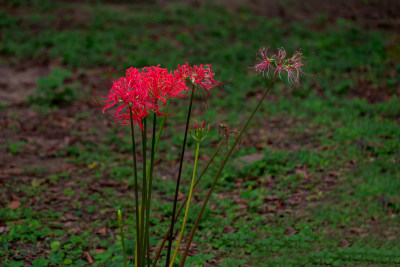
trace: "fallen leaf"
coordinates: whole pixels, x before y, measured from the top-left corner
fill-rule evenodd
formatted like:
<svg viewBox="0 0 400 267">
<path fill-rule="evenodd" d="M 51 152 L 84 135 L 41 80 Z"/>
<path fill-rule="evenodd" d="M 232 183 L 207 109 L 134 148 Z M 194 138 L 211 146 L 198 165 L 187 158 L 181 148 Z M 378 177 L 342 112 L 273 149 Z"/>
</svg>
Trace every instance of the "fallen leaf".
<svg viewBox="0 0 400 267">
<path fill-rule="evenodd" d="M 346 247 L 351 246 L 351 243 L 347 242 L 349 241 L 343 240 L 341 241 L 340 241 L 338 246 L 341 248 L 345 248 Z"/>
<path fill-rule="evenodd" d="M 93 264 L 94 263 L 93 259 L 90 254 L 90 253 L 86 251 L 85 254 L 87 258 L 87 262 L 90 264 Z"/>
<path fill-rule="evenodd" d="M 269 201 L 277 200 L 278 199 L 276 195 L 269 195 L 265 198 Z"/>
<path fill-rule="evenodd" d="M 353 227 L 349 228 L 350 230 L 350 232 L 356 233 L 360 233 L 364 232 L 364 229 L 360 228 Z"/>
<path fill-rule="evenodd" d="M 70 227 L 75 225 L 75 223 L 71 221 L 69 221 L 65 223 L 64 226 L 66 227 Z"/>
<path fill-rule="evenodd" d="M 104 249 L 96 249 L 94 250 L 97 254 L 101 254 L 106 252 L 106 250 Z"/>
<path fill-rule="evenodd" d="M 342 174 L 340 172 L 336 171 L 328 171 L 328 174 L 331 176 L 336 177 L 338 177 Z"/>
<path fill-rule="evenodd" d="M 92 162 L 92 163 L 88 165 L 88 169 L 93 169 L 97 166 L 97 162 L 95 161 L 96 162 Z"/>
<path fill-rule="evenodd" d="M 241 178 L 237 178 L 233 181 L 235 181 L 235 183 L 243 183 L 244 180 Z"/>
<path fill-rule="evenodd" d="M 104 228 L 99 229 L 97 233 L 100 234 L 105 235 L 107 231 L 106 228 L 107 227 L 102 227 Z"/>
<path fill-rule="evenodd" d="M 70 187 L 74 185 L 75 184 L 74 181 L 70 181 L 65 184 L 66 187 Z"/>
<path fill-rule="evenodd" d="M 259 153 L 257 154 L 252 154 L 243 156 L 236 159 L 235 159 L 234 163 L 239 167 L 242 167 L 247 164 L 251 164 L 251 163 L 259 161 L 263 159 L 264 157 L 264 155 Z"/>
<path fill-rule="evenodd" d="M 13 201 L 9 204 L 7 206 L 8 208 L 13 209 L 17 209 L 21 204 L 21 202 L 16 200 L 14 201 Z"/>
<path fill-rule="evenodd" d="M 9 227 L 5 227 L 1 226 L 0 229 L 0 234 L 4 232 L 8 232 L 9 231 Z"/>
<path fill-rule="evenodd" d="M 76 217 L 74 215 L 68 213 L 64 214 L 61 218 L 61 220 L 66 221 L 75 221 L 76 219 Z"/>
</svg>

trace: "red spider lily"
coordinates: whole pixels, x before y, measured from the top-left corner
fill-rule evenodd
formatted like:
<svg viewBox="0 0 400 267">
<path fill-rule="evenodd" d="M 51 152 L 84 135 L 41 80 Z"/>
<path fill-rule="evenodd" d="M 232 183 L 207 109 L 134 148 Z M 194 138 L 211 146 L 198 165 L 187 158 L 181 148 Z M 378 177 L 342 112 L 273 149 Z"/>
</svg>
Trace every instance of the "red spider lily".
<svg viewBox="0 0 400 267">
<path fill-rule="evenodd" d="M 130 124 L 130 109 L 132 112 L 134 125 L 139 124 L 141 128 L 143 127 L 141 123 L 142 119 L 148 116 L 148 110 L 153 108 L 152 102 L 150 101 L 149 94 L 145 86 L 146 85 L 143 81 L 142 73 L 140 73 L 138 69 L 131 68 L 127 70 L 127 77 L 122 77 L 115 81 L 112 86 L 108 95 L 104 97 L 98 96 L 93 97 L 98 108 L 102 109 L 103 113 L 108 115 L 118 121 L 122 121 L 122 125 Z"/>
<path fill-rule="evenodd" d="M 149 97 L 153 107 L 157 115 L 163 115 L 160 111 L 160 106 L 165 105 L 168 98 L 173 98 L 182 97 L 186 96 L 187 89 L 186 84 L 182 80 L 170 73 L 169 73 L 167 69 L 152 66 L 143 68 L 143 74 L 142 72 L 143 81 L 149 93 Z"/>
<path fill-rule="evenodd" d="M 193 71 L 191 77 L 192 83 L 196 85 L 199 89 L 204 89 L 207 94 L 208 97 L 209 95 L 209 90 L 210 90 L 221 85 L 221 82 L 214 80 L 213 78 L 216 74 L 212 72 L 211 65 L 202 66 L 204 65 L 196 66 L 197 65 L 193 66 Z"/>
<path fill-rule="evenodd" d="M 149 116 L 149 111 L 153 111 L 160 115 L 167 115 L 160 112 L 160 107 L 166 104 L 167 99 L 172 98 L 185 97 L 188 89 L 185 82 L 180 76 L 169 73 L 167 69 L 151 66 L 153 67 L 146 67 L 142 69 L 132 68 L 127 69 L 126 73 L 126 77 L 122 77 L 113 83 L 110 92 L 107 96 L 103 97 L 95 95 L 94 98 L 95 106 L 103 110 L 103 113 L 110 115 L 114 119 L 123 123 L 121 124 L 130 124 L 130 109 L 132 112 L 134 125 L 139 124 L 143 131 L 143 126 L 141 122 L 143 118 Z"/>
<path fill-rule="evenodd" d="M 300 51 L 296 51 L 292 58 L 288 59 L 288 64 L 285 65 L 285 69 L 288 75 L 288 82 L 290 83 L 299 84 L 299 81 L 300 73 L 302 74 L 309 75 L 302 71 L 303 64 L 304 66 L 302 53 Z M 293 74 L 295 70 L 296 74 Z"/>
<path fill-rule="evenodd" d="M 212 78 L 216 75 L 212 72 L 211 65 L 202 65 L 190 67 L 187 61 L 183 66 L 178 65 L 178 69 L 174 71 L 175 76 L 183 80 L 188 79 L 196 88 L 204 90 L 209 97 L 209 90 L 210 90 L 223 84 L 219 81 Z"/>
<path fill-rule="evenodd" d="M 271 63 L 275 62 L 273 58 L 268 58 L 267 53 L 269 49 L 270 48 L 262 48 L 261 50 L 260 48 L 259 54 L 260 58 L 257 58 L 258 65 L 257 63 L 252 69 L 254 72 L 262 73 L 264 76 L 266 72 L 266 74 L 269 79 L 269 73 L 271 69 L 274 69 L 274 65 Z"/>
<path fill-rule="evenodd" d="M 174 72 L 174 76 L 178 79 L 185 80 L 189 77 L 191 76 L 192 72 L 192 67 L 189 66 L 188 62 L 187 62 L 183 65 L 178 65 L 177 71 L 176 69 Z"/>
<path fill-rule="evenodd" d="M 251 70 L 256 72 L 261 73 L 269 78 L 269 72 L 273 70 L 273 80 L 278 76 L 282 80 L 281 73 L 286 72 L 288 79 L 289 84 L 298 85 L 299 81 L 300 73 L 305 74 L 302 70 L 304 63 L 302 54 L 300 51 L 296 51 L 292 57 L 286 60 L 286 52 L 283 47 L 278 49 L 278 53 L 268 57 L 267 54 L 269 48 L 262 48 L 258 53 L 257 63 Z"/>
</svg>

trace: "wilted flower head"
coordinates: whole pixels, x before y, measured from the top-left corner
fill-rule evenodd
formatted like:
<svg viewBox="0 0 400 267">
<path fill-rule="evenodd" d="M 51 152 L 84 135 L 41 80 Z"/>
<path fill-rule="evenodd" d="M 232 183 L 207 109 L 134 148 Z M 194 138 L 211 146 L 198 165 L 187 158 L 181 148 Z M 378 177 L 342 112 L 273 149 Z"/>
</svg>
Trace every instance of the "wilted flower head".
<svg viewBox="0 0 400 267">
<path fill-rule="evenodd" d="M 267 55 L 269 48 L 261 48 L 257 54 L 258 56 L 256 60 L 257 64 L 250 69 L 258 73 L 261 73 L 268 78 L 270 78 L 269 75 L 270 71 L 273 72 L 273 81 L 277 76 L 282 80 L 281 73 L 283 72 L 287 74 L 289 84 L 298 85 L 299 83 L 300 74 L 306 74 L 301 70 L 305 63 L 303 60 L 304 58 L 300 51 L 296 51 L 291 58 L 286 59 L 286 52 L 284 48 L 278 48 L 278 52 L 270 56 Z"/>
<path fill-rule="evenodd" d="M 205 126 L 205 122 L 203 121 L 199 126 L 196 120 L 195 120 L 193 129 L 190 128 L 189 130 L 191 135 L 197 142 L 201 142 L 203 140 L 207 137 L 210 130 L 210 125 L 209 123 L 206 130 Z"/>
<path fill-rule="evenodd" d="M 233 135 L 236 140 L 239 136 L 239 131 L 236 129 L 230 129 L 228 126 L 227 122 L 221 122 L 219 126 L 219 134 L 223 136 L 225 138 L 226 144 L 229 148 L 230 144 L 230 136 Z M 242 140 L 239 140 L 239 144 L 240 146 L 240 141 Z"/>
</svg>

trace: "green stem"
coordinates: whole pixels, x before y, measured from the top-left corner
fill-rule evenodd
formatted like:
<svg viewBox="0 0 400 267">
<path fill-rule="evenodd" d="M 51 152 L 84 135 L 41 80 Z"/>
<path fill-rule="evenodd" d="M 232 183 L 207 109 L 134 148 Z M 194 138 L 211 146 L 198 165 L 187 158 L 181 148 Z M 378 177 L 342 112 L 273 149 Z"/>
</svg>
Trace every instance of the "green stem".
<svg viewBox="0 0 400 267">
<path fill-rule="evenodd" d="M 137 241 L 140 240 L 140 235 L 139 230 L 140 226 L 139 221 L 139 206 L 138 187 L 137 166 L 136 153 L 136 149 L 134 132 L 133 123 L 133 117 L 131 107 L 130 109 L 131 134 L 132 142 L 132 152 L 133 156 L 134 174 L 135 194 L 135 198 L 136 218 L 136 244 L 138 247 L 137 252 L 138 250 L 137 256 L 140 255 L 141 251 L 140 242 Z M 140 256 L 139 256 L 138 260 L 138 264 L 140 261 Z"/>
<path fill-rule="evenodd" d="M 224 137 L 206 165 L 203 169 L 202 173 L 199 176 L 196 181 L 194 185 L 195 190 L 202 177 L 208 168 L 209 166 L 213 161 L 215 157 L 224 143 L 226 139 Z M 157 252 L 155 258 L 153 262 L 152 267 L 155 267 L 162 250 L 169 236 L 169 235 L 171 228 L 168 228 L 168 231 L 167 231 Z M 188 199 L 188 195 L 181 205 L 175 217 L 175 222 L 178 220 L 179 216 L 185 205 Z"/>
<path fill-rule="evenodd" d="M 146 209 L 146 216 L 147 214 L 146 225 L 145 233 L 147 248 L 147 259 L 148 267 L 150 266 L 150 256 L 149 235 L 149 226 L 150 212 L 151 198 L 152 190 L 153 170 L 154 163 L 155 145 L 155 135 L 156 123 L 157 115 L 154 111 L 153 121 L 152 138 L 152 143 L 151 158 L 150 163 L 149 182 L 148 195 Z"/>
<path fill-rule="evenodd" d="M 121 241 L 123 252 L 124 262 L 124 266 L 127 267 L 128 267 L 127 257 L 125 243 L 124 231 L 123 229 L 124 225 L 121 212 L 122 211 L 118 210 L 118 217 L 120 229 L 121 237 Z"/>
<path fill-rule="evenodd" d="M 180 267 L 183 267 L 188 253 L 190 248 L 190 246 L 202 215 L 208 202 L 217 182 L 224 168 L 232 153 L 242 136 L 245 131 L 248 127 L 252 119 L 257 111 L 261 105 L 263 101 L 269 92 L 274 81 L 270 81 L 268 86 L 264 94 L 254 110 L 241 130 L 233 145 L 232 146 L 229 151 L 221 165 L 217 174 L 203 204 L 200 212 L 196 220 L 194 227 L 191 232 L 189 238 L 186 248 L 181 261 L 180 263 Z"/>
<path fill-rule="evenodd" d="M 194 166 L 192 179 L 190 188 L 189 197 L 188 197 L 186 209 L 182 226 L 180 234 L 177 245 L 174 252 L 171 262 L 169 266 L 170 267 L 174 266 L 173 265 L 178 252 L 179 248 L 184 232 L 188 214 L 189 212 L 190 205 L 193 191 L 197 164 L 199 152 L 200 145 L 200 141 L 197 141 L 197 145 L 196 149 L 195 160 Z"/>
<path fill-rule="evenodd" d="M 146 118 L 144 118 L 143 121 L 143 128 L 144 128 L 142 132 L 142 150 L 143 158 L 143 168 L 142 173 L 143 171 L 142 190 L 141 221 L 141 236 L 140 245 L 142 248 L 141 254 L 142 260 L 140 267 L 145 265 L 146 253 L 146 247 L 144 243 L 145 238 L 144 237 L 144 232 L 145 220 L 144 220 L 146 216 L 145 213 L 146 202 L 147 196 L 147 192 L 146 171 L 146 148 L 147 150 L 146 141 Z"/>
<path fill-rule="evenodd" d="M 158 142 L 162 133 L 163 126 L 165 122 L 166 118 L 165 115 L 162 120 L 160 128 L 158 132 L 156 142 L 154 147 L 153 154 L 154 156 L 155 151 L 157 148 Z M 147 170 L 146 179 L 146 185 L 149 180 L 150 168 L 152 166 L 152 163 L 151 166 L 149 165 Z M 166 107 L 164 113 L 166 113 L 168 112 L 169 102 L 170 104 L 170 99 L 168 99 L 167 102 Z M 137 249 L 135 251 L 137 257 L 138 252 Z M 139 218 L 141 218 L 140 215 L 141 215 L 139 212 Z M 139 205 L 140 208 L 138 209 L 141 209 L 141 205 Z M 141 226 L 138 228 L 141 229 Z M 153 135 L 154 137 L 154 133 L 153 131 Z M 135 264 L 137 262 L 136 260 Z M 151 189 L 151 186 L 150 187 Z M 148 246 L 149 248 L 149 245 Z"/>
<path fill-rule="evenodd" d="M 157 136 L 155 143 L 154 151 L 156 151 L 158 146 L 159 141 L 163 128 L 164 124 L 166 120 L 166 116 L 163 116 L 160 126 Z M 170 101 L 169 97 L 166 104 L 166 107 L 164 113 L 167 113 L 168 111 Z"/>
<path fill-rule="evenodd" d="M 168 267 L 170 259 L 170 256 L 172 244 L 174 224 L 175 220 L 174 221 L 175 216 L 177 200 L 178 196 L 180 182 L 182 169 L 185 150 L 188 130 L 191 112 L 194 93 L 194 88 L 192 88 L 189 107 L 186 124 L 186 127 L 185 132 L 180 161 L 178 176 L 176 184 L 176 188 L 173 206 L 173 210 L 171 218 L 171 222 L 169 239 L 168 250 L 166 260 L 166 267 Z"/>
</svg>

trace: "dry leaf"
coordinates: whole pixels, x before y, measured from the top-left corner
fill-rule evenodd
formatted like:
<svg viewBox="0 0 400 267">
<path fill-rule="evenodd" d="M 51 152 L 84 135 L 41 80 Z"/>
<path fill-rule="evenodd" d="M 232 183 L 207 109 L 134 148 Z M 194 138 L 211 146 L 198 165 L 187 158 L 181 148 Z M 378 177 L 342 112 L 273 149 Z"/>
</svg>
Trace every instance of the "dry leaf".
<svg viewBox="0 0 400 267">
<path fill-rule="evenodd" d="M 355 227 L 348 228 L 350 229 L 350 232 L 356 233 L 360 233 L 364 232 L 364 229 Z"/>
<path fill-rule="evenodd" d="M 8 208 L 13 209 L 17 209 L 21 204 L 21 202 L 16 200 L 14 201 L 13 201 L 9 204 L 7 206 Z"/>
<path fill-rule="evenodd" d="M 105 235 L 107 231 L 106 228 L 107 227 L 102 227 L 104 228 L 99 229 L 97 233 L 100 234 Z"/>
<path fill-rule="evenodd" d="M 104 249 L 96 249 L 94 250 L 97 254 L 101 254 L 106 252 L 106 250 Z"/>
<path fill-rule="evenodd" d="M 75 225 L 75 223 L 71 221 L 69 221 L 65 223 L 64 226 L 67 227 L 71 227 Z"/>
<path fill-rule="evenodd" d="M 342 174 L 340 172 L 336 171 L 328 171 L 328 174 L 331 176 L 336 177 L 338 177 Z"/>
<path fill-rule="evenodd" d="M 70 181 L 65 184 L 66 187 L 70 187 L 74 185 L 75 184 L 74 181 Z"/>
<path fill-rule="evenodd" d="M 4 232 L 8 232 L 9 231 L 9 227 L 5 227 L 1 226 L 0 229 L 0 234 Z"/>
<path fill-rule="evenodd" d="M 90 264 L 93 264 L 94 263 L 93 259 L 90 254 L 90 253 L 86 251 L 85 254 L 87 258 L 87 262 Z"/>
</svg>

